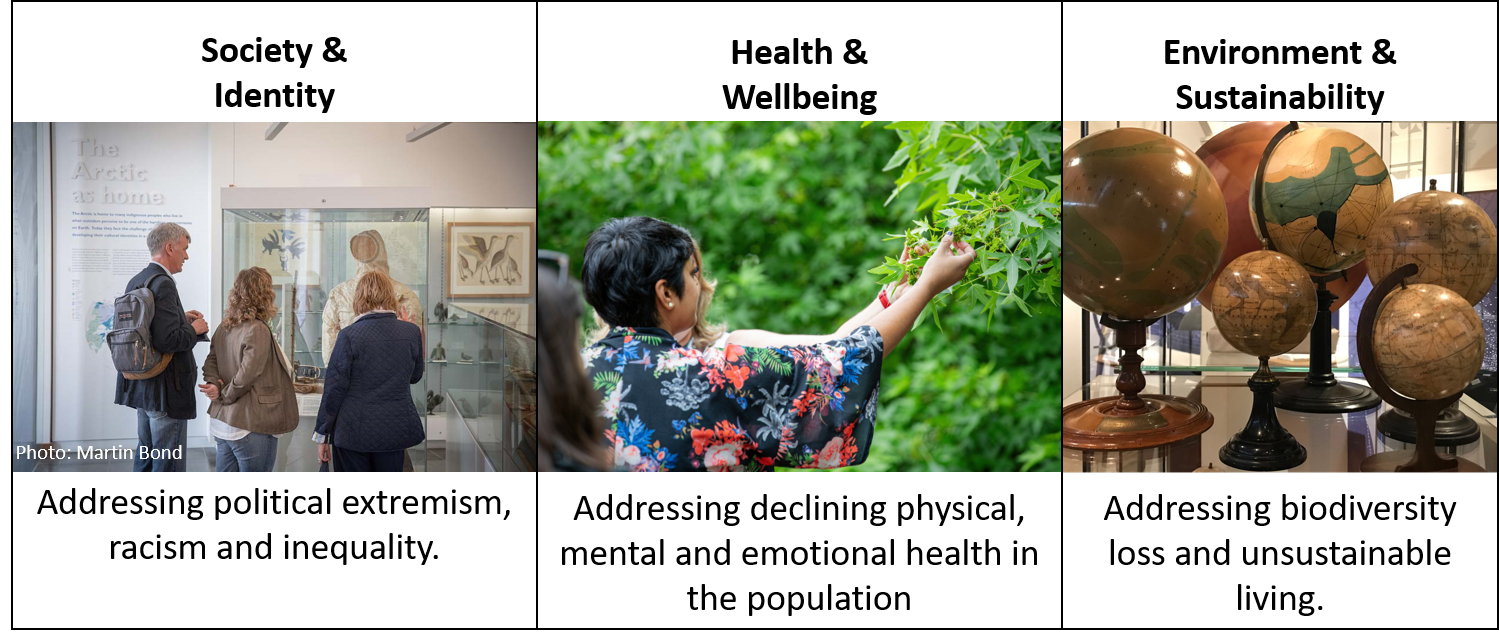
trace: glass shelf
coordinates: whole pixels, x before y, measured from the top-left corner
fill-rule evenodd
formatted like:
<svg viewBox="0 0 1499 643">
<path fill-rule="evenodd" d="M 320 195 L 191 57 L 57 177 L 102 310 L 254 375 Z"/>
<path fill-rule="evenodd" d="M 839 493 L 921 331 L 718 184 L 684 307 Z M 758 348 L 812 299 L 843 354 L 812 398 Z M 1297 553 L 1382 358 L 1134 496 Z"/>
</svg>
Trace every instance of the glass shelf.
<svg viewBox="0 0 1499 643">
<path fill-rule="evenodd" d="M 1252 373 L 1256 371 L 1258 367 L 1250 366 L 1222 365 L 1142 365 L 1140 370 L 1148 372 L 1217 372 Z M 1270 371 L 1277 373 L 1305 373 L 1309 371 L 1309 367 L 1299 366 L 1271 366 Z M 1347 374 L 1362 373 L 1362 368 L 1334 367 L 1330 370 L 1337 374 Z"/>
</svg>

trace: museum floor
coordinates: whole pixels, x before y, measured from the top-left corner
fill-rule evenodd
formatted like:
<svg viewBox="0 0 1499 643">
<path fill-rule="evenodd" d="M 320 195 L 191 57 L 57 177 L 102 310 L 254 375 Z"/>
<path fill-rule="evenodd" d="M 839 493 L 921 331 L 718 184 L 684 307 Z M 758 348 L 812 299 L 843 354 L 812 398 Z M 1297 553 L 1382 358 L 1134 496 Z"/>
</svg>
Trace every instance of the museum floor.
<svg viewBox="0 0 1499 643">
<path fill-rule="evenodd" d="M 68 450 L 69 458 L 56 460 L 37 460 L 33 472 L 81 472 L 132 471 L 132 462 L 128 459 L 102 460 L 78 460 L 76 447 L 93 447 L 104 449 L 115 446 L 130 448 L 137 446 L 136 439 L 121 440 L 61 441 L 54 443 L 55 448 Z M 316 443 L 310 438 L 312 429 L 309 422 L 304 422 L 296 430 L 279 438 L 275 471 L 317 471 Z M 189 438 L 187 450 L 187 471 L 192 472 L 213 472 L 216 467 L 216 451 L 210 438 Z M 441 441 L 428 441 L 426 448 L 408 449 L 403 471 L 414 471 L 412 456 L 427 458 L 427 470 L 445 471 L 445 447 Z"/>
</svg>

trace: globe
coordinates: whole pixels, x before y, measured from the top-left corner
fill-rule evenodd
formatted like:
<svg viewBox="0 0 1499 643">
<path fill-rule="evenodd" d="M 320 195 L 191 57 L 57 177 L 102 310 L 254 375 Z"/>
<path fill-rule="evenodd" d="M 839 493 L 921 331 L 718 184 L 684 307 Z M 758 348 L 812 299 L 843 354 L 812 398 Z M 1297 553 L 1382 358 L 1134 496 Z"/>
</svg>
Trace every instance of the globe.
<svg viewBox="0 0 1499 643">
<path fill-rule="evenodd" d="M 1269 239 L 1272 248 L 1294 258 L 1313 274 L 1326 274 L 1348 269 L 1363 259 L 1366 239 L 1377 221 L 1393 201 L 1391 180 L 1385 165 L 1372 146 L 1353 134 L 1338 129 L 1313 127 L 1298 130 L 1285 137 L 1271 153 L 1265 167 L 1261 208 L 1264 222 L 1260 235 Z"/>
<path fill-rule="evenodd" d="M 1462 391 L 1478 372 L 1483 357 L 1484 331 L 1474 308 L 1458 293 L 1443 287 L 1430 284 L 1420 284 L 1396 289 L 1385 299 L 1376 316 L 1372 347 L 1379 371 L 1389 386 L 1398 393 L 1417 400 L 1441 399 Z"/>
<path fill-rule="evenodd" d="M 1281 121 L 1257 121 L 1235 125 L 1211 137 L 1195 152 L 1218 182 L 1224 197 L 1228 219 L 1228 232 L 1223 255 L 1209 283 L 1215 283 L 1227 264 L 1242 255 L 1262 249 L 1262 244 L 1256 233 L 1248 202 L 1253 179 L 1264 150 L 1273 136 L 1289 123 Z M 1199 294 L 1198 302 L 1210 308 L 1215 289 L 1208 287 Z"/>
<path fill-rule="evenodd" d="M 1086 137 L 1069 146 L 1063 155 L 1063 249 L 1063 293 L 1088 311 L 1122 320 L 1149 320 L 1158 318 L 1190 302 L 1210 281 L 1222 255 L 1228 225 L 1224 201 L 1216 180 L 1197 156 L 1172 138 L 1145 129 L 1121 128 Z"/>
<path fill-rule="evenodd" d="M 1366 263 L 1371 276 L 1376 283 L 1397 268 L 1408 263 L 1416 263 L 1420 271 L 1406 283 L 1435 284 L 1454 291 L 1472 305 L 1479 304 L 1495 280 L 1499 255 L 1496 251 L 1496 228 L 1484 210 L 1468 198 L 1455 193 L 1433 190 L 1409 195 L 1394 202 L 1369 237 Z"/>
<path fill-rule="evenodd" d="M 1293 348 L 1307 336 L 1315 319 L 1317 303 L 1315 286 L 1306 270 L 1292 258 L 1277 252 L 1261 250 L 1242 255 L 1229 263 L 1215 282 L 1211 297 L 1214 319 L 1224 338 L 1234 347 L 1248 355 L 1271 356 L 1283 353 Z"/>
</svg>

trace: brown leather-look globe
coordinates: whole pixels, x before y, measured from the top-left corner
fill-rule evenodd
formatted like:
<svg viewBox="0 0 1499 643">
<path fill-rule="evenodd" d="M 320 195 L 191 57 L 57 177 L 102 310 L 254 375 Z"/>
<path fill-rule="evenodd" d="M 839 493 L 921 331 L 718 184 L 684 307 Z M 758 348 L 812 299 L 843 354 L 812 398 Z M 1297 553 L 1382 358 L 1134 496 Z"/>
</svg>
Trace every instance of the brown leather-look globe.
<svg viewBox="0 0 1499 643">
<path fill-rule="evenodd" d="M 1372 279 L 1376 283 L 1402 264 L 1415 263 L 1420 270 L 1405 282 L 1438 285 L 1456 292 L 1472 306 L 1482 300 L 1495 280 L 1499 255 L 1496 251 L 1496 228 L 1482 208 L 1464 196 L 1450 192 L 1431 190 L 1409 195 L 1397 201 L 1388 210 L 1368 239 L 1366 261 Z"/>
<path fill-rule="evenodd" d="M 1473 307 L 1457 292 L 1428 283 L 1395 289 L 1384 301 L 1377 313 L 1372 347 L 1380 374 L 1395 392 L 1417 400 L 1438 400 L 1462 391 L 1477 373 L 1483 359 L 1484 329 Z"/>
<path fill-rule="evenodd" d="M 1307 336 L 1315 319 L 1317 304 L 1316 290 L 1309 274 L 1298 262 L 1283 254 L 1271 251 L 1259 250 L 1245 254 L 1230 262 L 1216 280 L 1211 297 L 1214 319 L 1224 338 L 1239 351 L 1256 356 L 1272 356 L 1281 354 L 1293 348 Z"/>
<path fill-rule="evenodd" d="M 1063 153 L 1063 293 L 1088 311 L 1122 320 L 1156 319 L 1187 304 L 1208 285 L 1221 260 L 1228 229 L 1226 206 L 1216 180 L 1197 155 L 1175 140 L 1153 131 L 1124 127 L 1086 137 L 1073 144 Z"/>
</svg>

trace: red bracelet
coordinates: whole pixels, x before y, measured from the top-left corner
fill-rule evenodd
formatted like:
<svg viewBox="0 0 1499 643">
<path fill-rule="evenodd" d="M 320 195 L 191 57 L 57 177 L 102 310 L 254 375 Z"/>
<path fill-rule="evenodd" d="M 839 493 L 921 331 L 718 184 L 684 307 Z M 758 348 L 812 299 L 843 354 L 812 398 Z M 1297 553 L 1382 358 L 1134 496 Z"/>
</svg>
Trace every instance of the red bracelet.
<svg viewBox="0 0 1499 643">
<path fill-rule="evenodd" d="M 884 308 L 888 308 L 891 304 L 887 296 L 886 290 L 882 289 L 879 295 L 879 300 L 882 304 Z"/>
</svg>

